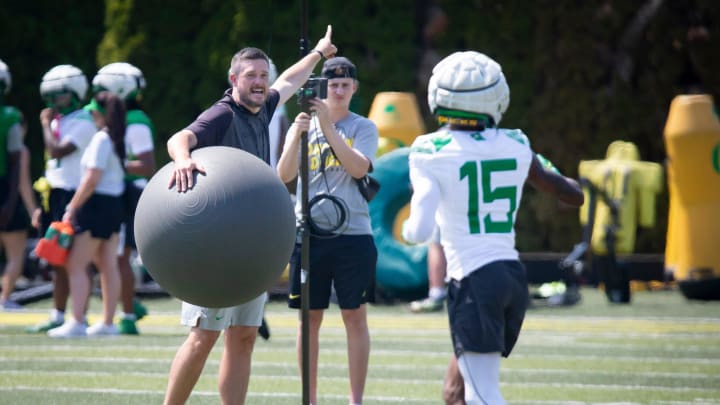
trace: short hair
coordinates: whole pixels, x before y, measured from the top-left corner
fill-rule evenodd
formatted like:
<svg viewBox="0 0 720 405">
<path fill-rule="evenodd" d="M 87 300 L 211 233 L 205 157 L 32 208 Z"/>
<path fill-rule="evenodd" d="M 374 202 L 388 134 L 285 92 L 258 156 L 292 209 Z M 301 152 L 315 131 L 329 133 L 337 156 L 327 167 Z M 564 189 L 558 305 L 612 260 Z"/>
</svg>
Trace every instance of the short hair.
<svg viewBox="0 0 720 405">
<path fill-rule="evenodd" d="M 257 48 L 253 47 L 246 47 L 237 52 L 232 58 L 230 65 L 229 74 L 235 73 L 235 74 L 239 73 L 239 66 L 242 62 L 250 60 L 256 60 L 260 59 L 264 60 L 269 63 L 269 57 L 261 50 Z"/>
</svg>

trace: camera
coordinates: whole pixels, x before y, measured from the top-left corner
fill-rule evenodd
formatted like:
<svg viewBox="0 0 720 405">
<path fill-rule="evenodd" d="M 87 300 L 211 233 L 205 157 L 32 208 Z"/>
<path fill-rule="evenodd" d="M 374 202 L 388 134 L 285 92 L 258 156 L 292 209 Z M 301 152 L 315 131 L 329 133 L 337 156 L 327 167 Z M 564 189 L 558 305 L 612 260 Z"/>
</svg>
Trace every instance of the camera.
<svg viewBox="0 0 720 405">
<path fill-rule="evenodd" d="M 302 111 L 307 112 L 309 111 L 309 100 L 316 98 L 323 99 L 327 97 L 327 78 L 323 77 L 310 77 L 304 85 L 298 90 L 298 102 L 301 106 Z"/>
</svg>

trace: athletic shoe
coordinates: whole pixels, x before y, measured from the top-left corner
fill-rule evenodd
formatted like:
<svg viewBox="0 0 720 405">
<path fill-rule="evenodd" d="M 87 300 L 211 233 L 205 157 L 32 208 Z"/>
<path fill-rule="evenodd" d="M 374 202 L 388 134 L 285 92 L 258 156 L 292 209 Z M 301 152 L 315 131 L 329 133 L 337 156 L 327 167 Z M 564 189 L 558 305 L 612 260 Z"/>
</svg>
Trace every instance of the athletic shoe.
<svg viewBox="0 0 720 405">
<path fill-rule="evenodd" d="M 55 328 L 57 328 L 63 325 L 63 321 L 57 321 L 49 320 L 44 323 L 39 324 L 28 328 L 25 330 L 29 333 L 43 333 Z"/>
<path fill-rule="evenodd" d="M 553 306 L 571 306 L 577 304 L 582 299 L 579 289 L 575 286 L 567 288 L 567 289 L 564 293 L 555 295 L 548 297 L 548 305 Z"/>
<path fill-rule="evenodd" d="M 107 325 L 102 322 L 99 322 L 87 328 L 86 332 L 88 336 L 114 336 L 120 334 L 117 328 L 114 324 L 110 325 Z"/>
<path fill-rule="evenodd" d="M 415 313 L 437 312 L 442 310 L 444 306 L 444 298 L 432 298 L 428 297 L 422 300 L 412 301 L 410 304 L 410 310 Z"/>
<path fill-rule="evenodd" d="M 86 325 L 81 323 L 77 323 L 74 319 L 70 319 L 58 327 L 51 329 L 47 332 L 48 336 L 54 338 L 78 338 L 87 336 L 86 329 Z"/>
<path fill-rule="evenodd" d="M 136 322 L 134 320 L 122 318 L 118 325 L 118 330 L 120 334 L 129 335 L 139 335 L 139 332 L 136 326 Z"/>
<path fill-rule="evenodd" d="M 269 340 L 270 337 L 270 333 L 268 325 L 264 317 L 263 316 L 262 322 L 258 330 L 258 334 L 265 340 Z"/>
<path fill-rule="evenodd" d="M 22 310 L 25 308 L 23 306 L 16 302 L 12 300 L 9 299 L 2 303 L 2 309 L 5 311 L 17 311 Z"/>
<path fill-rule="evenodd" d="M 148 314 L 148 312 L 147 308 L 136 299 L 134 299 L 133 302 L 133 311 L 136 317 L 137 322 L 138 321 L 140 320 Z"/>
</svg>

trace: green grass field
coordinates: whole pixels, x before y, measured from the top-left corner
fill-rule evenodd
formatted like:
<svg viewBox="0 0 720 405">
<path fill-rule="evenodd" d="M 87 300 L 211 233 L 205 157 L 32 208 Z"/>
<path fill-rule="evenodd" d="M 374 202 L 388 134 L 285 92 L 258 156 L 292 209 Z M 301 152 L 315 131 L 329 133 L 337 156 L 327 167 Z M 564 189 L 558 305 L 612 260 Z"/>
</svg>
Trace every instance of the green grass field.
<svg viewBox="0 0 720 405">
<path fill-rule="evenodd" d="M 509 404 L 554 404 L 563 405 L 592 404 L 720 404 L 720 302 L 689 302 L 677 291 L 636 292 L 631 305 L 610 305 L 599 290 L 584 289 L 582 302 L 574 307 L 530 309 L 519 342 L 511 357 L 502 362 L 501 388 Z M 0 404 L 161 404 L 171 361 L 187 330 L 179 325 L 179 302 L 173 299 L 146 299 L 151 314 L 139 323 L 142 336 L 62 341 L 25 333 L 24 328 L 45 319 L 50 306 L 50 300 L 34 303 L 23 313 L 0 313 Z M 369 308 L 372 348 L 365 404 L 440 404 L 443 373 L 451 352 L 445 313 L 413 315 L 402 304 L 392 306 L 376 305 Z M 266 312 L 272 334 L 270 341 L 257 340 L 247 404 L 299 404 L 302 398 L 294 351 L 297 312 L 288 310 L 282 301 L 271 301 Z M 322 404 L 346 405 L 348 388 L 344 329 L 335 306 L 327 313 L 321 335 L 319 395 Z M 220 339 L 188 404 L 218 404 L 217 371 L 222 344 Z M 91 304 L 91 322 L 99 316 L 100 304 L 95 298 Z"/>
</svg>

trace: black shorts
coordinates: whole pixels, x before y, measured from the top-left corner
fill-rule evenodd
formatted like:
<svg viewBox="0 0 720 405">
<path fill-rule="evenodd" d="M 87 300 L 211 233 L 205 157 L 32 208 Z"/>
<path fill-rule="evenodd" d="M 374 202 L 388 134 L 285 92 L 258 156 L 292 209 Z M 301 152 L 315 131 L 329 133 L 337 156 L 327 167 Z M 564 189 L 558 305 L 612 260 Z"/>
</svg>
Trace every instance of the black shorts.
<svg viewBox="0 0 720 405">
<path fill-rule="evenodd" d="M 30 226 L 30 218 L 25 208 L 21 197 L 18 192 L 15 208 L 12 213 L 5 226 L 0 227 L 0 232 L 12 232 L 28 230 Z M 0 208 L 4 205 L 9 195 L 9 185 L 7 179 L 6 177 L 0 178 Z"/>
<path fill-rule="evenodd" d="M 49 202 L 49 214 L 46 218 L 46 223 L 43 224 L 44 228 L 47 228 L 51 222 L 58 221 L 62 221 L 65 211 L 67 205 L 71 200 L 75 192 L 74 190 L 68 190 L 57 188 L 50 189 Z"/>
<path fill-rule="evenodd" d="M 48 200 L 49 210 L 48 212 L 43 212 L 41 219 L 41 230 L 40 235 L 44 235 L 46 232 L 51 222 L 62 221 L 67 204 L 70 202 L 75 192 L 74 190 L 68 190 L 57 188 L 52 188 L 50 191 Z"/>
<path fill-rule="evenodd" d="M 88 230 L 93 238 L 104 239 L 109 239 L 113 233 L 119 232 L 123 216 L 123 205 L 122 196 L 111 196 L 99 194 L 93 194 L 78 210 L 75 217 L 74 230 L 77 235 Z"/>
<path fill-rule="evenodd" d="M 125 209 L 124 214 L 123 223 L 125 227 L 125 235 L 124 246 L 132 249 L 136 249 L 136 243 L 134 235 L 134 223 L 135 213 L 140 196 L 142 193 L 143 189 L 139 187 L 132 182 L 126 180 L 125 185 L 125 191 L 123 195 L 123 201 Z"/>
<path fill-rule="evenodd" d="M 333 283 L 336 292 L 339 308 L 344 309 L 358 309 L 363 303 L 374 302 L 374 283 L 377 258 L 377 251 L 372 235 L 341 235 L 330 239 L 310 237 L 309 285 L 310 291 L 310 309 L 324 309 L 328 308 Z M 291 308 L 300 308 L 301 278 L 301 244 L 296 244 L 290 263 L 290 288 L 287 305 Z"/>
<path fill-rule="evenodd" d="M 529 301 L 528 286 L 525 268 L 520 261 L 496 261 L 479 268 L 460 281 L 452 280 L 448 287 L 448 298 L 447 307 L 452 339 L 455 355 L 459 357 L 465 351 L 480 353 L 500 352 L 505 357 L 509 356 L 518 338 Z"/>
</svg>

